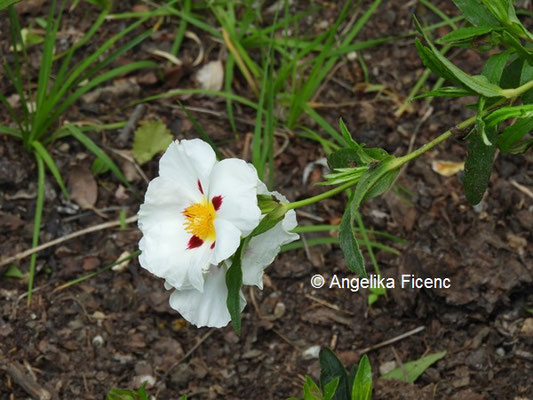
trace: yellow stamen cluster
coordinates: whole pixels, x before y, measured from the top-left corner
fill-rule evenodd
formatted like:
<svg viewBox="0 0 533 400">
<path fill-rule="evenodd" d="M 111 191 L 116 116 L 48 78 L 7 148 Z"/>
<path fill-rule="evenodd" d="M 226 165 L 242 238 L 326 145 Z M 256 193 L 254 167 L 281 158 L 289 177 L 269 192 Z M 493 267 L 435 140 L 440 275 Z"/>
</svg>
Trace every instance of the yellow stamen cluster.
<svg viewBox="0 0 533 400">
<path fill-rule="evenodd" d="M 186 231 L 191 234 L 194 235 L 203 240 L 214 241 L 216 236 L 215 228 L 213 223 L 216 218 L 216 213 L 213 204 L 205 198 L 201 202 L 193 204 L 185 209 L 183 212 L 186 218 L 184 226 Z"/>
</svg>

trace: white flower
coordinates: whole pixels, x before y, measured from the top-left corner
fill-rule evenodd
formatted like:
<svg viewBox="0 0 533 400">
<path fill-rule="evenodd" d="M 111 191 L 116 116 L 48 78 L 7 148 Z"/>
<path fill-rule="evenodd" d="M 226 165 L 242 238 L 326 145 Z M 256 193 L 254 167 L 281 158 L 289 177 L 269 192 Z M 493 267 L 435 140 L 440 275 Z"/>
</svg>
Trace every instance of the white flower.
<svg viewBox="0 0 533 400">
<path fill-rule="evenodd" d="M 240 243 L 241 237 L 248 235 L 259 223 L 261 215 L 257 202 L 257 172 L 244 161 L 236 159 L 227 159 L 217 162 L 215 153 L 207 143 L 197 139 L 172 143 L 160 160 L 159 176 L 151 181 L 140 209 L 138 223 L 143 236 L 138 246 L 142 252 L 139 258 L 141 266 L 158 276 L 165 279 L 166 283 L 179 290 L 195 290 L 206 295 L 212 290 L 211 265 L 217 265 L 234 254 Z"/>
<path fill-rule="evenodd" d="M 228 292 L 225 280 L 225 274 L 231 264 L 231 260 L 227 260 L 219 266 L 215 265 L 210 267 L 209 272 L 206 276 L 206 281 L 203 292 L 194 289 L 184 290 L 175 290 L 170 297 L 170 305 L 179 312 L 187 320 L 197 326 L 223 327 L 227 325 L 231 319 L 226 303 Z M 271 264 L 279 252 L 281 246 L 298 239 L 299 235 L 289 232 L 297 226 L 295 210 L 289 210 L 282 221 L 270 230 L 251 239 L 244 253 L 242 261 L 243 285 L 255 285 L 262 289 L 263 285 L 263 272 L 266 267 Z M 285 197 L 276 192 L 269 192 L 261 181 L 257 181 L 257 193 L 262 194 L 271 194 L 281 201 L 288 201 Z M 241 311 L 245 308 L 246 302 L 241 290 Z M 168 290 L 172 287 L 165 285 Z"/>
</svg>

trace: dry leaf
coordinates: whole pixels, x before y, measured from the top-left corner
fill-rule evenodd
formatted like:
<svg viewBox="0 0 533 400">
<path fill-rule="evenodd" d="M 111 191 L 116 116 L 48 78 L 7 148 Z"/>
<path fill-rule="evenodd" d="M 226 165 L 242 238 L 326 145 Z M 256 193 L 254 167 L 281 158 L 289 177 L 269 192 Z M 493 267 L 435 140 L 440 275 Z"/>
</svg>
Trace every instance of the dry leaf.
<svg viewBox="0 0 533 400">
<path fill-rule="evenodd" d="M 92 174 L 88 168 L 79 166 L 75 166 L 71 168 L 68 176 L 69 192 L 71 199 L 79 205 L 83 209 L 94 209 L 97 200 L 98 190 L 97 184 Z"/>
<path fill-rule="evenodd" d="M 213 61 L 206 64 L 197 72 L 195 77 L 201 88 L 206 90 L 221 91 L 223 83 L 224 75 L 223 65 L 221 61 L 217 60 L 218 61 Z"/>
<path fill-rule="evenodd" d="M 437 173 L 443 176 L 447 177 L 452 176 L 456 174 L 460 171 L 464 171 L 464 162 L 456 162 L 450 161 L 434 160 L 432 163 L 432 169 Z"/>
<path fill-rule="evenodd" d="M 128 268 L 131 261 L 131 258 L 130 258 L 112 267 L 112 270 L 116 272 L 122 272 L 126 270 Z M 124 251 L 117 259 L 115 262 L 119 261 L 131 255 L 131 253 L 127 251 Z"/>
</svg>

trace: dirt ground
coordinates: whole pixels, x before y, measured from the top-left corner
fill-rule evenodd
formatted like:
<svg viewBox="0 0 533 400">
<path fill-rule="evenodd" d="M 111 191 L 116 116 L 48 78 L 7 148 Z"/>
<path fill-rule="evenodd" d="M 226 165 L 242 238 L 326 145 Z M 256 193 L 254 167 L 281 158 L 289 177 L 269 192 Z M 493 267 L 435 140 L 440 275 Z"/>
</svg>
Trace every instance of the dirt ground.
<svg viewBox="0 0 533 400">
<path fill-rule="evenodd" d="M 242 336 L 238 337 L 230 327 L 215 330 L 192 327 L 170 308 L 162 282 L 138 266 L 135 260 L 122 272 L 109 271 L 59 292 L 57 286 L 100 268 L 137 249 L 140 233 L 134 225 L 98 231 L 39 252 L 33 302 L 26 307 L 26 280 L 0 277 L 0 399 L 26 399 L 29 395 L 5 370 L 17 364 L 57 399 L 102 399 L 111 387 L 135 388 L 148 379 L 148 392 L 160 399 L 176 399 L 183 393 L 194 399 L 280 399 L 300 395 L 305 374 L 319 379 L 318 359 L 304 355 L 311 346 L 332 347 L 346 366 L 354 365 L 367 348 L 375 379 L 374 399 L 451 399 L 456 400 L 509 399 L 533 399 L 533 315 L 526 310 L 533 306 L 533 199 L 517 185 L 533 188 L 533 154 L 497 157 L 487 196 L 479 206 L 471 207 L 464 197 L 458 175 L 443 178 L 431 169 L 432 160 L 463 161 L 466 144 L 459 138 L 449 141 L 409 165 L 398 180 L 410 193 L 402 198 L 391 192 L 365 204 L 362 211 L 366 226 L 407 239 L 405 247 L 383 241 L 401 251 L 400 257 L 378 251 L 377 258 L 384 276 L 450 277 L 453 287 L 445 290 L 392 290 L 371 307 L 366 304 L 367 291 L 313 289 L 308 281 L 313 274 L 350 276 L 338 246 L 321 246 L 282 253 L 267 271 L 264 291 L 246 289 L 248 304 L 244 312 Z M 363 82 L 363 72 L 357 60 L 345 59 L 322 91 L 318 110 L 333 126 L 341 116 L 357 141 L 384 148 L 396 155 L 406 154 L 413 134 L 417 147 L 470 115 L 464 104 L 453 100 L 413 103 L 414 109 L 397 118 L 394 112 L 423 71 L 411 36 L 363 51 L 372 82 L 386 86 L 382 93 L 362 93 L 357 85 Z M 147 184 L 136 170 L 110 150 L 131 149 L 132 135 L 121 141 L 118 130 L 90 135 L 127 170 L 135 189 L 125 189 L 111 174 L 98 175 L 98 213 L 80 209 L 65 200 L 52 178 L 48 176 L 40 243 L 116 218 L 121 208 L 130 216 L 136 214 Z M 30 248 L 36 192 L 36 168 L 32 158 L 12 137 L 0 136 L 0 253 L 4 258 Z M 124 78 L 125 92 L 104 91 L 80 102 L 65 113 L 64 120 L 112 122 L 127 120 L 135 107 L 125 102 L 178 87 L 194 87 L 193 68 L 166 68 L 163 81 L 152 71 L 143 71 Z M 184 104 L 204 110 L 192 112 L 209 135 L 229 155 L 250 157 L 245 147 L 246 135 L 253 131 L 255 116 L 248 107 L 236 106 L 238 135 L 233 134 L 227 121 L 225 101 L 209 97 L 181 97 Z M 276 159 L 276 189 L 294 201 L 323 191 L 312 184 L 321 179 L 322 170 L 317 166 L 306 185 L 301 182 L 304 167 L 325 155 L 317 143 L 289 134 L 289 144 Z M 362 31 L 360 40 L 411 32 L 414 11 L 426 25 L 439 20 L 414 2 L 386 1 Z M 91 181 L 86 172 L 94 159 L 78 142 L 64 138 L 49 148 L 71 188 L 79 180 Z M 144 118 L 162 118 L 177 139 L 198 137 L 193 126 L 173 98 L 147 103 Z M 444 350 L 448 353 L 413 384 L 378 379 L 380 369 Z M 340 196 L 305 208 L 298 218 L 301 225 L 340 222 L 346 199 Z M 116 61 L 120 64 L 150 57 L 149 48 L 169 49 L 177 25 L 165 20 L 161 28 L 137 49 Z M 84 32 L 94 16 L 83 2 L 62 23 Z M 462 51 L 454 54 L 454 62 L 472 72 L 482 63 L 478 52 Z M 332 23 L 338 11 L 337 3 L 324 3 L 326 11 L 308 18 L 308 29 L 318 29 L 317 17 Z M 197 32 L 206 48 L 204 61 L 218 59 L 222 45 Z M 124 21 L 107 22 L 94 46 L 124 26 Z M 47 5 L 26 11 L 22 24 L 46 13 Z M 190 61 L 196 56 L 195 43 L 185 40 L 183 58 Z M 251 96 L 241 75 L 237 75 L 234 90 L 240 95 Z M 142 168 L 149 180 L 157 175 L 157 158 Z M 373 347 L 419 327 L 418 332 L 390 345 Z M 0 88 L 8 97 L 15 91 L 0 71 Z M 450 0 L 438 4 L 449 15 L 456 13 Z M 2 23 L 0 45 L 7 52 L 6 25 Z M 129 11 L 134 3 L 122 2 L 115 9 Z M 30 63 L 39 64 L 39 51 L 31 51 Z M 0 121 L 7 124 L 8 114 L 0 108 Z M 19 263 L 21 270 L 27 271 L 27 258 Z M 291 6 L 305 9 L 304 1 Z M 303 121 L 319 131 L 309 119 Z"/>
</svg>

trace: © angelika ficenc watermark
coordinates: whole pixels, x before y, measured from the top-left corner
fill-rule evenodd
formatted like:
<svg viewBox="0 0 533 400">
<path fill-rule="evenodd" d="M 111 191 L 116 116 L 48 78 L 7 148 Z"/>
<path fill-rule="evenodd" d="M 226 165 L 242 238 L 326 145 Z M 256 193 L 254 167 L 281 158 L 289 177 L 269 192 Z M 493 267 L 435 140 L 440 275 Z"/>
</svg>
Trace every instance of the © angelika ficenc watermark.
<svg viewBox="0 0 533 400">
<path fill-rule="evenodd" d="M 361 289 L 392 289 L 396 288 L 407 289 L 448 289 L 452 287 L 452 283 L 450 278 L 436 277 L 428 277 L 426 278 L 418 277 L 412 274 L 402 274 L 397 281 L 394 277 L 387 277 L 371 274 L 366 278 L 352 277 L 340 277 L 334 273 L 328 281 L 320 274 L 316 274 L 311 277 L 310 283 L 313 288 L 318 289 L 325 286 L 330 289 L 347 289 L 353 292 L 357 292 Z"/>
</svg>

